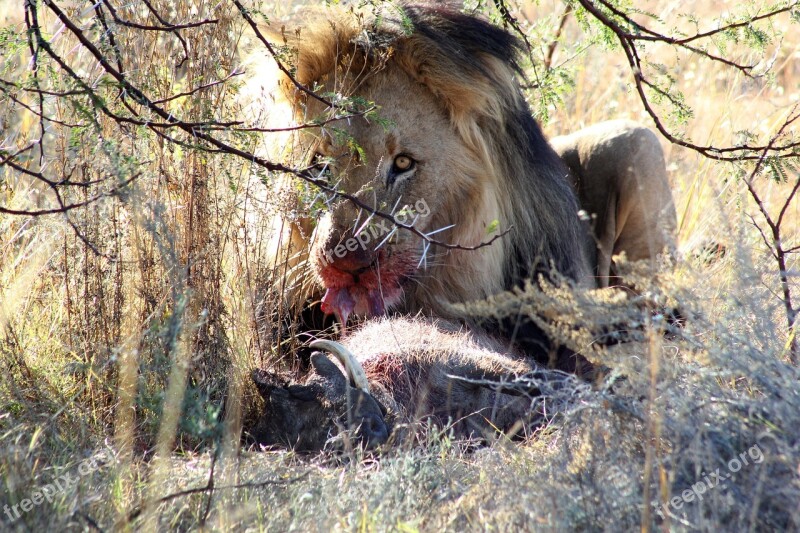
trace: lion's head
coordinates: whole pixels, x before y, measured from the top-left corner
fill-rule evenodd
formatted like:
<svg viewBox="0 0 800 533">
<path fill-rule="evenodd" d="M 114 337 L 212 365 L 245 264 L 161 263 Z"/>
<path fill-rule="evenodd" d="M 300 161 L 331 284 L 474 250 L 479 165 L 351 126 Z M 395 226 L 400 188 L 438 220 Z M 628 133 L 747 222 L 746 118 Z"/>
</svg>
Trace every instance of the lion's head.
<svg viewBox="0 0 800 533">
<path fill-rule="evenodd" d="M 379 106 L 376 117 L 353 116 L 305 131 L 302 143 L 306 159 L 335 187 L 361 201 L 362 207 L 342 198 L 332 199 L 312 238 L 309 260 L 321 289 L 323 310 L 346 321 L 349 314 L 378 315 L 390 309 L 423 310 L 445 316 L 444 302 L 463 302 L 492 295 L 536 273 L 555 269 L 571 279 L 583 278 L 586 271 L 578 204 L 568 182 L 568 171 L 547 143 L 529 110 L 518 84 L 520 44 L 513 36 L 483 20 L 440 7 L 396 6 L 378 15 L 346 11 L 326 12 L 323 19 L 303 26 L 298 32 L 286 31 L 287 44 L 294 52 L 295 79 L 307 87 L 316 87 L 318 94 L 355 96 Z M 281 85 L 300 125 L 331 116 L 325 104 L 303 92 L 287 79 Z M 492 237 L 492 227 L 509 234 L 478 250 L 450 249 L 436 245 L 369 212 L 365 207 L 395 214 L 395 218 L 440 241 L 472 247 Z"/>
</svg>

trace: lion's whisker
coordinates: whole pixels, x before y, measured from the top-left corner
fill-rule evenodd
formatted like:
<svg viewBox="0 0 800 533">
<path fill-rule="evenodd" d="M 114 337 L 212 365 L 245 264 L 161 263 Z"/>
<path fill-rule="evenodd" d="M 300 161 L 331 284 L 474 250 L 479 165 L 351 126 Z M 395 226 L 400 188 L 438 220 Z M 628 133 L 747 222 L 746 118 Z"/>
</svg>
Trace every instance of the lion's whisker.
<svg viewBox="0 0 800 533">
<path fill-rule="evenodd" d="M 425 234 L 426 237 L 429 237 L 433 235 L 447 230 L 452 228 L 456 226 L 456 224 L 450 224 L 450 225 L 434 230 Z"/>
</svg>

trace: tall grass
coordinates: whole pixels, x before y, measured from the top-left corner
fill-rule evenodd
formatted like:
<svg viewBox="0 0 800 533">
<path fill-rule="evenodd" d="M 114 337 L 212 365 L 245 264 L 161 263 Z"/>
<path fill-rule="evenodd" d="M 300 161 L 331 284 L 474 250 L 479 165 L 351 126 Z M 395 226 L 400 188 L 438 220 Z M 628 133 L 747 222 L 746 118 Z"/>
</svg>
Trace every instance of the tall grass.
<svg viewBox="0 0 800 533">
<path fill-rule="evenodd" d="M 63 188 L 66 205 L 114 191 L 88 206 L 64 214 L 35 217 L 0 215 L 0 475 L 0 529 L 219 529 L 302 530 L 625 529 L 641 528 L 790 530 L 800 528 L 800 400 L 797 369 L 789 364 L 788 336 L 775 268 L 749 215 L 757 216 L 733 165 L 712 162 L 692 152 L 666 145 L 677 203 L 683 261 L 649 290 L 681 308 L 692 318 L 676 336 L 648 335 L 639 342 L 607 350 L 587 347 L 579 326 L 555 332 L 613 370 L 616 382 L 595 391 L 523 444 L 502 441 L 478 450 L 433 428 L 421 428 L 417 441 L 379 457 L 323 455 L 313 457 L 241 447 L 239 436 L 260 407 L 247 378 L 252 367 L 282 364 L 273 348 L 282 301 L 267 290 L 273 273 L 264 267 L 271 212 L 285 208 L 270 175 L 260 175 L 247 161 L 196 150 L 189 135 L 175 142 L 139 125 L 120 126 L 81 98 L 45 98 L 44 109 L 61 123 L 44 123 L 21 104 L 37 109 L 38 99 L 14 91 L 0 93 L 1 149 L 13 152 L 42 136 L 44 153 L 36 145 L 26 156 L 27 169 L 46 168 L 49 176 L 79 184 Z M 774 22 L 784 35 L 751 57 L 771 63 L 771 76 L 755 83 L 709 61 L 694 61 L 665 47 L 653 50 L 695 111 L 694 119 L 669 124 L 700 143 L 732 144 L 744 128 L 768 135 L 800 97 L 800 39 L 786 19 Z M 154 98 L 163 98 L 236 73 L 245 25 L 231 5 L 185 1 L 152 3 L 173 22 L 212 19 L 219 22 L 180 31 L 187 45 L 172 34 L 116 28 L 126 72 Z M 570 18 L 553 59 L 569 80 L 540 112 L 553 136 L 610 117 L 645 121 L 621 53 L 590 42 L 581 26 Z M 186 121 L 228 120 L 243 114 L 239 75 L 165 104 Z M 32 83 L 21 5 L 2 1 L 2 77 Z M 97 67 L 47 10 L 37 10 L 55 49 L 92 80 L 112 109 L 125 112 L 118 87 L 97 76 Z M 0 168 L 0 206 L 21 210 L 53 207 L 50 188 L 5 165 Z M 564 307 L 564 315 L 648 320 L 610 304 L 553 297 L 547 305 Z M 647 3 L 666 28 L 692 26 L 677 13 L 690 12 L 711 24 L 712 7 L 660 1 Z M 524 5 L 534 43 L 550 43 L 562 6 Z M 39 83 L 52 90 L 74 89 L 63 72 L 40 57 Z M 690 501 L 682 495 L 718 469 L 731 477 Z M 770 207 L 787 195 L 787 183 L 765 180 L 756 183 Z M 158 22 L 137 3 L 120 11 L 126 19 L 152 25 Z M 230 141 L 253 151 L 266 141 L 263 135 L 230 133 Z M 732 472 L 731 460 L 757 448 L 761 458 Z M 88 27 L 94 13 L 76 4 L 68 12 Z M 798 232 L 798 205 L 793 202 L 786 225 Z M 726 252 L 711 259 L 699 252 L 711 242 Z M 115 57 L 102 27 L 90 34 Z M 262 12 L 278 19 L 288 8 L 263 4 Z M 43 500 L 24 513 L 23 500 Z M 796 281 L 797 262 L 788 266 Z"/>
</svg>

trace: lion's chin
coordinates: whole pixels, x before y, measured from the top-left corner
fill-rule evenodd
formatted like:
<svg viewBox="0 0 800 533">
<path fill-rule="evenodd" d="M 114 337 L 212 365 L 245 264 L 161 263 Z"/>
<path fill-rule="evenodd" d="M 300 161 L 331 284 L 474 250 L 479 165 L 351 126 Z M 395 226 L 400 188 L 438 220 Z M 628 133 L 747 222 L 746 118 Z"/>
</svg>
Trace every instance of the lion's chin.
<svg viewBox="0 0 800 533">
<path fill-rule="evenodd" d="M 379 269 L 374 269 L 355 275 L 341 270 L 317 256 L 315 269 L 322 286 L 326 289 L 321 302 L 321 310 L 326 314 L 333 314 L 344 327 L 352 315 L 369 318 L 383 315 L 402 301 L 404 292 L 403 287 L 411 279 L 419 261 L 413 253 L 394 253 L 390 260 L 385 260 Z"/>
<path fill-rule="evenodd" d="M 359 284 L 346 287 L 336 288 L 327 288 L 321 302 L 321 310 L 327 314 L 334 314 L 342 325 L 346 325 L 351 314 L 368 317 L 379 316 L 384 314 L 386 310 L 400 300 L 401 291 L 399 287 L 367 288 Z"/>
</svg>

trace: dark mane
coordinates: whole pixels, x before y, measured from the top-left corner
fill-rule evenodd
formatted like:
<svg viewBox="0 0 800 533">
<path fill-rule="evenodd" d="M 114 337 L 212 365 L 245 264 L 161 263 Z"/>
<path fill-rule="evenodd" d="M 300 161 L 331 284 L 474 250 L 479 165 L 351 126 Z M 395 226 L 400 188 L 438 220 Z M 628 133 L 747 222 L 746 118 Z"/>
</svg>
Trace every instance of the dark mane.
<svg viewBox="0 0 800 533">
<path fill-rule="evenodd" d="M 480 127 L 494 143 L 497 160 L 504 164 L 503 175 L 510 183 L 508 192 L 514 196 L 514 225 L 517 229 L 511 236 L 514 261 L 508 261 L 505 288 L 510 288 L 531 275 L 550 272 L 553 268 L 566 277 L 576 280 L 585 274 L 586 265 L 582 248 L 585 236 L 578 217 L 579 205 L 569 182 L 569 170 L 549 145 L 539 125 L 533 117 L 516 79 L 496 79 L 493 75 L 491 58 L 513 72 L 515 78 L 524 78 L 519 59 L 525 48 L 520 39 L 484 19 L 464 14 L 452 8 L 439 6 L 405 5 L 404 12 L 411 24 L 410 33 L 421 37 L 430 43 L 463 74 L 459 78 L 467 79 L 479 77 L 486 79 L 501 99 L 502 116 L 487 114 L 480 119 Z M 550 211 L 558 213 L 558 219 L 545 220 L 529 211 L 544 212 L 533 203 L 537 199 L 547 203 Z M 538 247 L 531 247 L 531 235 L 537 235 Z"/>
<path fill-rule="evenodd" d="M 438 45 L 446 55 L 452 58 L 464 71 L 474 71 L 486 77 L 491 77 L 490 73 L 485 70 L 484 65 L 479 59 L 480 55 L 487 54 L 513 67 L 517 74 L 524 76 L 518 58 L 525 49 L 523 43 L 516 37 L 486 20 L 465 14 L 450 8 L 439 6 L 432 7 L 428 6 L 408 5 L 405 9 L 405 13 L 413 26 L 413 30 Z"/>
<path fill-rule="evenodd" d="M 470 205 L 450 206 L 439 226 L 452 228 L 445 238 L 450 242 L 475 245 L 486 237 L 486 224 L 496 219 L 502 229 L 511 228 L 509 235 L 489 246 L 475 252 L 436 250 L 438 262 L 427 274 L 431 285 L 406 285 L 402 311 L 426 313 L 449 317 L 455 312 L 446 304 L 463 302 L 520 286 L 527 279 L 556 272 L 579 283 L 589 279 L 588 262 L 585 255 L 586 231 L 578 216 L 579 206 L 567 167 L 551 147 L 529 109 L 520 85 L 523 45 L 515 36 L 483 19 L 447 7 L 409 4 L 399 6 L 386 4 L 380 13 L 328 10 L 288 43 L 297 48 L 297 80 L 309 86 L 337 81 L 336 90 L 356 92 L 392 69 L 401 69 L 423 91 L 430 93 L 449 121 L 449 131 L 441 133 L 457 137 L 472 166 L 455 169 L 462 187 L 471 188 Z M 306 106 L 292 84 L 286 82 L 287 98 L 295 101 L 295 109 L 302 113 Z M 509 338 L 517 333 L 517 323 L 502 328 Z M 472 253 L 470 270 L 463 269 L 465 252 Z M 410 105 L 403 102 L 380 102 L 384 105 Z M 525 337 L 542 337 L 532 330 Z"/>
</svg>

